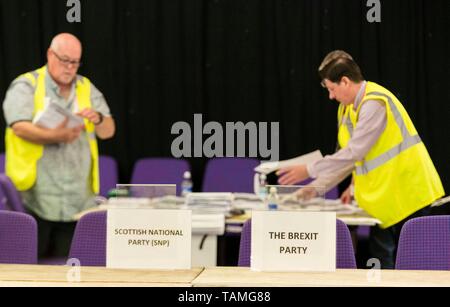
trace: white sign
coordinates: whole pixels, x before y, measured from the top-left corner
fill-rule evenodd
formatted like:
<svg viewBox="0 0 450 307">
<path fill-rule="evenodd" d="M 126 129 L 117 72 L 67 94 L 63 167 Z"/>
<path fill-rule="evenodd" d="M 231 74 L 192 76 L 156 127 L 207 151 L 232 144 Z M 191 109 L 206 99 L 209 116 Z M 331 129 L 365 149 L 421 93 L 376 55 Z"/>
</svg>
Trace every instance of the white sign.
<svg viewBox="0 0 450 307">
<path fill-rule="evenodd" d="M 336 213 L 330 212 L 305 212 L 253 211 L 252 216 L 251 269 L 257 271 L 329 271 L 331 272 L 336 270 Z"/>
<path fill-rule="evenodd" d="M 115 208 L 108 210 L 107 225 L 107 267 L 112 268 L 167 269 L 191 269 L 191 211 L 183 210 L 128 209 Z"/>
</svg>

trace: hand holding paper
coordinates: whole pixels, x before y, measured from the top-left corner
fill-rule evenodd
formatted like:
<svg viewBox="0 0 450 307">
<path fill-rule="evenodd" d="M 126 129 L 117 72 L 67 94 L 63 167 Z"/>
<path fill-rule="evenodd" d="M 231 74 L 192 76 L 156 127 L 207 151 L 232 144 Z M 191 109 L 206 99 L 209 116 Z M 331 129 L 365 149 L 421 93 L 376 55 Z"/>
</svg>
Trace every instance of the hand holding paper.
<svg viewBox="0 0 450 307">
<path fill-rule="evenodd" d="M 293 159 L 283 161 L 269 162 L 263 163 L 255 168 L 255 172 L 263 174 L 268 174 L 275 171 L 291 166 L 296 166 L 302 164 L 307 164 L 312 163 L 319 160 L 323 158 L 323 156 L 320 150 L 316 150 L 316 151 L 303 155 Z"/>
<path fill-rule="evenodd" d="M 311 187 L 308 186 L 301 188 L 294 192 L 283 196 L 282 198 L 281 196 L 281 203 L 293 202 L 295 203 L 299 201 L 307 201 L 312 199 L 318 197 L 318 193 L 315 187 Z"/>
<path fill-rule="evenodd" d="M 57 139 L 59 142 L 68 144 L 72 143 L 77 139 L 78 139 L 81 133 L 84 129 L 84 125 L 76 126 L 78 127 L 68 128 L 67 125 L 70 119 L 66 118 L 59 126 L 54 129 L 54 133 L 57 135 Z"/>
<path fill-rule="evenodd" d="M 318 193 L 315 187 L 307 187 L 309 186 L 302 188 L 295 192 L 295 194 L 298 200 L 299 199 L 305 201 L 310 200 L 316 197 L 318 197 Z"/>
<path fill-rule="evenodd" d="M 352 200 L 353 202 L 352 190 L 352 186 L 349 186 L 343 193 L 341 196 L 340 200 L 345 204 L 351 204 Z"/>
<path fill-rule="evenodd" d="M 66 120 L 66 124 L 61 127 L 74 128 L 81 126 L 84 126 L 84 122 L 83 118 L 74 114 L 56 103 L 52 102 L 49 98 L 46 98 L 44 110 L 38 113 L 33 120 L 33 124 L 41 127 L 50 129 L 54 129 L 60 126 Z"/>
</svg>

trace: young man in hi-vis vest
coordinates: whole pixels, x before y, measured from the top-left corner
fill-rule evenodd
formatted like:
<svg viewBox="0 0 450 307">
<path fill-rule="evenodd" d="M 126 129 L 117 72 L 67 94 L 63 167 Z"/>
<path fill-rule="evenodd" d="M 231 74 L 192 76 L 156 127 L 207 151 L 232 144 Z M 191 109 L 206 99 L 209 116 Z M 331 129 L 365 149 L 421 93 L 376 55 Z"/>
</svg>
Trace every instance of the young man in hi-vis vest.
<svg viewBox="0 0 450 307">
<path fill-rule="evenodd" d="M 116 128 L 108 106 L 101 92 L 86 78 L 77 74 L 82 53 L 81 42 L 71 34 L 64 33 L 56 36 L 47 52 L 47 65 L 34 71 L 22 75 L 12 82 L 7 92 L 3 105 L 5 118 L 8 126 L 5 139 L 6 144 L 6 173 L 20 192 L 27 210 L 37 219 L 39 234 L 38 241 L 39 257 L 60 257 L 67 256 L 75 226 L 74 215 L 95 205 L 94 196 L 99 190 L 99 179 L 97 138 L 106 139 L 113 137 Z M 50 101 L 83 118 L 78 126 L 68 127 L 67 119 L 56 128 L 48 129 L 32 122 L 45 108 Z"/>
<path fill-rule="evenodd" d="M 314 185 L 333 187 L 352 173 L 353 183 L 342 196 L 343 201 L 348 202 L 353 195 L 360 207 L 382 222 L 380 226 L 372 227 L 369 247 L 371 256 L 380 260 L 382 268 L 394 268 L 396 250 L 401 229 L 404 223 L 411 218 L 429 214 L 429 205 L 446 195 L 441 181 L 426 148 L 405 109 L 395 95 L 385 88 L 373 82 L 366 82 L 360 69 L 351 56 L 342 51 L 334 51 L 325 58 L 319 69 L 322 85 L 328 90 L 330 100 L 339 101 L 338 121 L 339 125 L 338 136 L 339 150 L 334 154 L 308 165 L 302 165 L 282 169 L 278 172 L 280 184 L 286 185 L 295 184 L 309 178 L 316 178 Z M 305 191 L 309 189 L 299 190 L 298 195 L 306 195 Z"/>
</svg>

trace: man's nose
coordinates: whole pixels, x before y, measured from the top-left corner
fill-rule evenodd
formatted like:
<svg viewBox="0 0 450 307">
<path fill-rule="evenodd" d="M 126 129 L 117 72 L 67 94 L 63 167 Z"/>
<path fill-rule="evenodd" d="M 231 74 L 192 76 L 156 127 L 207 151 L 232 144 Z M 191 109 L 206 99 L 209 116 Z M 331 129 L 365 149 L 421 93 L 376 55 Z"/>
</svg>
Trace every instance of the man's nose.
<svg viewBox="0 0 450 307">
<path fill-rule="evenodd" d="M 329 94 L 329 98 L 330 100 L 334 100 L 335 99 L 335 95 L 334 94 L 330 92 Z"/>
</svg>

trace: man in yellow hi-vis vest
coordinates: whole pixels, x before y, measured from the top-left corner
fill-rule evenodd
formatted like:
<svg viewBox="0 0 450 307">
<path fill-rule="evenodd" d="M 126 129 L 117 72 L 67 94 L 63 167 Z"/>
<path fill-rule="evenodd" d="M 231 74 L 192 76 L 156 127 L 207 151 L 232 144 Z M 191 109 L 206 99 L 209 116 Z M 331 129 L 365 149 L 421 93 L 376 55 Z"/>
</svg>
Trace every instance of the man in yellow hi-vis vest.
<svg viewBox="0 0 450 307">
<path fill-rule="evenodd" d="M 88 79 L 77 74 L 82 53 L 81 42 L 71 34 L 64 33 L 56 36 L 47 52 L 47 65 L 34 71 L 22 75 L 12 82 L 7 92 L 3 105 L 5 118 L 8 125 L 5 138 L 6 146 L 6 173 L 21 193 L 26 209 L 37 219 L 39 235 L 38 241 L 40 257 L 52 256 L 57 257 L 67 256 L 75 226 L 73 219 L 75 214 L 95 205 L 94 198 L 99 189 L 98 150 L 96 138 L 105 139 L 113 137 L 115 130 L 115 125 L 104 97 Z M 70 125 L 67 118 L 55 127 L 47 122 L 36 121 L 50 103 L 54 103 L 80 117 L 80 124 Z"/>
<path fill-rule="evenodd" d="M 429 214 L 429 204 L 444 196 L 445 192 L 438 174 L 425 146 L 405 109 L 398 99 L 387 89 L 375 83 L 365 81 L 360 69 L 351 56 L 342 51 L 334 51 L 327 56 L 319 69 L 322 84 L 329 92 L 329 100 L 336 100 L 340 103 L 338 115 L 339 128 L 338 135 L 339 150 L 334 154 L 308 165 L 301 165 L 283 169 L 278 172 L 280 184 L 288 185 L 297 183 L 309 177 L 316 178 L 315 184 L 331 187 L 353 172 L 354 187 L 349 187 L 342 198 L 347 201 L 352 190 L 359 206 L 381 221 L 381 225 L 372 228 L 370 240 L 370 250 L 372 257 L 380 259 L 382 268 L 394 268 L 397 244 L 402 226 L 408 219 Z M 299 195 L 305 191 L 298 191 Z"/>
</svg>

